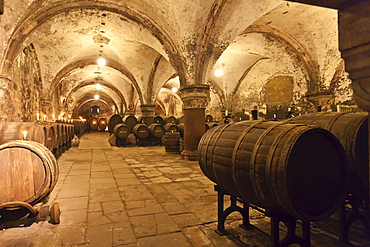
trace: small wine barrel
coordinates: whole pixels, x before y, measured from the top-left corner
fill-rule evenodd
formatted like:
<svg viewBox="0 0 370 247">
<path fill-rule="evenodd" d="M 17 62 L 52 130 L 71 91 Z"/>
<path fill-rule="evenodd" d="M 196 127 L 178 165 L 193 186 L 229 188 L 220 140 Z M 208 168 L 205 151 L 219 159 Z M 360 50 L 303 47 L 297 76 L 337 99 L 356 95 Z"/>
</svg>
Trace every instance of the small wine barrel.
<svg viewBox="0 0 370 247">
<path fill-rule="evenodd" d="M 165 152 L 171 154 L 179 154 L 180 152 L 180 133 L 178 132 L 166 132 L 164 136 L 163 137 L 163 143 L 165 147 Z"/>
<path fill-rule="evenodd" d="M 177 116 L 177 121 L 178 125 L 184 123 L 184 116 L 183 115 L 178 117 Z"/>
<path fill-rule="evenodd" d="M 157 123 L 163 126 L 165 125 L 165 123 L 164 119 L 160 116 L 155 116 L 154 119 L 154 123 Z"/>
<path fill-rule="evenodd" d="M 369 172 L 368 168 L 369 152 L 368 137 L 369 139 L 368 128 L 368 113 L 355 113 L 321 112 L 313 113 L 301 115 L 287 120 L 287 122 L 292 123 L 311 125 L 315 125 L 330 131 L 342 144 L 346 152 L 348 161 L 350 166 L 350 170 L 354 181 L 358 181 L 364 185 L 369 186 L 368 176 Z"/>
<path fill-rule="evenodd" d="M 114 128 L 114 135 L 118 138 L 122 139 L 126 139 L 130 133 L 129 128 L 128 129 L 127 125 L 120 123 L 122 124 L 117 124 Z"/>
<path fill-rule="evenodd" d="M 150 133 L 148 126 L 147 126 L 144 124 L 136 124 L 133 129 L 133 134 L 138 138 L 139 138 L 143 139 L 148 137 Z"/>
<path fill-rule="evenodd" d="M 114 115 L 113 115 L 109 118 L 108 123 L 108 131 L 112 134 L 114 134 L 114 127 L 118 124 L 122 123 L 122 117 L 120 115 L 116 114 Z"/>
<path fill-rule="evenodd" d="M 218 123 L 212 122 L 206 122 L 205 125 L 205 131 L 207 131 L 213 127 L 218 126 Z"/>
<path fill-rule="evenodd" d="M 180 154 L 184 149 L 184 139 L 182 138 L 180 138 L 179 143 L 179 148 Z"/>
<path fill-rule="evenodd" d="M 6 143 L 6 142 L 14 140 L 23 140 L 24 138 L 24 131 L 27 131 L 26 135 L 26 139 L 40 143 L 46 146 L 47 142 L 47 129 L 43 126 L 30 122 L 9 122 L 5 123 L 0 123 L 0 144 Z"/>
<path fill-rule="evenodd" d="M 166 133 L 167 132 L 177 132 L 179 131 L 177 125 L 172 123 L 168 123 L 163 126 Z"/>
<path fill-rule="evenodd" d="M 0 168 L 1 172 L 0 187 L 0 203 L 13 202 L 17 201 L 26 202 L 30 204 L 35 204 L 45 198 L 53 189 L 56 184 L 59 174 L 57 162 L 52 153 L 46 147 L 39 143 L 31 141 L 13 141 L 0 145 Z"/>
<path fill-rule="evenodd" d="M 184 138 L 184 123 L 182 123 L 177 126 L 178 128 L 178 130 L 180 134 L 181 138 Z"/>
<path fill-rule="evenodd" d="M 213 116 L 208 114 L 208 115 L 205 116 L 205 122 L 212 122 L 213 120 Z"/>
<path fill-rule="evenodd" d="M 162 125 L 161 125 L 157 123 L 154 123 L 149 126 L 150 133 L 153 137 L 158 138 L 162 138 L 165 133 L 165 131 Z"/>
<path fill-rule="evenodd" d="M 89 121 L 89 126 L 91 130 L 97 131 L 99 127 L 98 123 L 99 123 L 98 119 L 96 118 L 91 118 Z"/>
<path fill-rule="evenodd" d="M 130 133 L 134 133 L 133 132 L 134 127 L 138 124 L 137 118 L 135 116 L 129 115 L 125 117 L 124 116 L 123 123 L 126 124 L 130 131 Z"/>
<path fill-rule="evenodd" d="M 99 125 L 99 130 L 104 131 L 105 131 L 105 130 L 107 126 L 107 122 L 106 118 L 100 118 L 99 120 L 98 127 Z"/>
<path fill-rule="evenodd" d="M 177 125 L 177 121 L 176 117 L 172 116 L 165 116 L 164 119 L 164 121 L 166 124 L 171 123 Z"/>
<path fill-rule="evenodd" d="M 265 208 L 273 209 L 282 213 L 290 215 L 299 219 L 310 221 L 320 220 L 331 215 L 343 201 L 347 192 L 349 178 L 345 152 L 337 138 L 327 130 L 314 126 L 297 125 L 274 121 L 265 122 L 249 120 L 215 127 L 206 132 L 201 139 L 198 148 L 198 161 L 203 172 L 211 180 L 230 193 L 241 198 L 245 202 Z"/>
</svg>

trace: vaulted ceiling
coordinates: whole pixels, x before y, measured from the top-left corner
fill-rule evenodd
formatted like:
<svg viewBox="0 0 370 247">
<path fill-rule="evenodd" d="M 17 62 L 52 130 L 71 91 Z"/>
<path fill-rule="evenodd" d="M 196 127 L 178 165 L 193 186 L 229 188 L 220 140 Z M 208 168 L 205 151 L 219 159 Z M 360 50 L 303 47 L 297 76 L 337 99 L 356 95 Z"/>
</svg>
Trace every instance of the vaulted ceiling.
<svg viewBox="0 0 370 247">
<path fill-rule="evenodd" d="M 9 75 L 16 58 L 21 51 L 32 44 L 36 52 L 39 63 L 43 94 L 43 99 L 57 97 L 60 104 L 70 110 L 84 102 L 98 91 L 108 103 L 123 111 L 134 105 L 140 100 L 141 104 L 153 105 L 170 94 L 178 94 L 170 91 L 172 87 L 178 88 L 187 84 L 202 83 L 209 83 L 222 90 L 220 94 L 232 95 L 238 87 L 238 83 L 252 66 L 258 62 L 270 59 L 269 54 L 265 54 L 258 43 L 253 43 L 252 34 L 267 34 L 281 39 L 300 54 L 307 67 L 317 71 L 327 63 L 320 54 L 329 46 L 334 46 L 337 41 L 335 35 L 328 36 L 320 25 L 336 25 L 336 21 L 327 22 L 336 18 L 336 11 L 278 0 L 266 0 L 260 1 L 248 0 L 240 1 L 212 0 L 203 1 L 199 0 L 186 1 L 166 0 L 133 0 L 127 1 L 105 0 L 94 1 L 86 0 L 13 0 L 5 2 L 5 14 L 0 17 L 3 32 L 0 38 L 0 51 L 1 71 L 2 75 Z M 217 68 L 222 68 L 227 77 L 219 78 L 212 75 Z M 321 83 L 320 74 L 314 73 L 308 75 L 314 83 Z M 104 58 L 107 65 L 101 66 L 97 64 L 97 58 Z M 98 89 L 94 85 L 99 83 L 103 86 Z"/>
</svg>

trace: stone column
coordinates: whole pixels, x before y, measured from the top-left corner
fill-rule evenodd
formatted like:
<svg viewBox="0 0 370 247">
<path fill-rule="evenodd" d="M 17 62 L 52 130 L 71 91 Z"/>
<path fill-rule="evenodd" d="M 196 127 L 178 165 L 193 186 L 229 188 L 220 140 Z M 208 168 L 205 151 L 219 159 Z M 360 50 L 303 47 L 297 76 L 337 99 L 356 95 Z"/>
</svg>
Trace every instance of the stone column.
<svg viewBox="0 0 370 247">
<path fill-rule="evenodd" d="M 368 112 L 370 118 L 370 35 L 369 37 L 370 29 L 370 17 L 369 13 L 370 5 L 370 1 L 349 1 L 351 4 L 344 9 L 339 11 L 339 15 L 338 19 L 339 25 L 339 46 L 342 56 L 345 61 L 345 69 L 349 74 L 349 76 L 352 81 L 353 96 L 358 107 L 363 110 Z M 365 213 L 366 217 L 370 217 L 370 188 L 368 188 L 367 197 L 368 200 L 365 204 Z M 370 181 L 370 160 L 369 163 L 369 172 L 368 176 Z M 369 132 L 370 130 L 370 121 L 369 123 Z M 370 139 L 369 141 L 369 148 L 370 146 Z"/>
<path fill-rule="evenodd" d="M 198 144 L 201 138 L 205 132 L 205 109 L 208 103 L 209 99 L 209 85 L 197 84 L 195 85 L 189 85 L 184 87 L 180 89 L 180 96 L 183 102 L 184 118 L 184 149 L 181 154 L 183 159 L 188 160 L 197 160 L 197 154 Z"/>
<path fill-rule="evenodd" d="M 142 119 L 143 123 L 147 125 L 148 126 L 154 122 L 154 115 L 155 105 L 141 105 Z"/>
</svg>

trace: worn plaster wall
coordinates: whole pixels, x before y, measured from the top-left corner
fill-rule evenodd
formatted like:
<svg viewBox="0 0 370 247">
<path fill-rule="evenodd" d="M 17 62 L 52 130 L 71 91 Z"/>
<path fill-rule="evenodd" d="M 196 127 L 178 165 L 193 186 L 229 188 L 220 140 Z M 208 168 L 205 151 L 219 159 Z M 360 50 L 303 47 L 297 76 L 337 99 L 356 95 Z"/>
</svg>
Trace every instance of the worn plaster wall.
<svg viewBox="0 0 370 247">
<path fill-rule="evenodd" d="M 16 89 L 14 84 L 10 79 L 1 77 L 0 78 L 0 122 L 3 122 L 14 121 L 14 114 L 15 110 L 14 103 L 14 97 L 15 89 Z"/>
<path fill-rule="evenodd" d="M 14 121 L 35 121 L 37 112 L 41 115 L 48 113 L 46 112 L 42 112 L 41 106 L 42 92 L 42 85 L 40 73 L 39 62 L 34 48 L 32 44 L 25 48 L 20 52 L 12 66 L 12 78 L 15 85 L 15 89 L 13 92 L 15 108 L 14 117 Z"/>
<path fill-rule="evenodd" d="M 313 103 L 308 101 L 306 96 L 309 87 L 314 88 L 309 84 L 316 83 L 310 80 L 308 68 L 302 58 L 293 47 L 284 40 L 273 35 L 258 33 L 250 33 L 241 38 L 246 46 L 246 50 L 266 57 L 268 58 L 259 61 L 251 67 L 235 94 L 230 92 L 224 91 L 226 100 L 231 100 L 231 107 L 228 108 L 236 115 L 246 111 L 249 115 L 251 110 L 258 109 L 260 113 L 260 117 L 271 119 L 275 114 L 277 118 L 286 118 L 287 114 L 289 108 L 297 114 L 302 114 L 314 111 L 315 107 Z M 320 58 L 328 62 L 327 67 L 337 67 L 336 72 L 328 73 L 325 69 L 322 75 L 322 82 L 329 82 L 321 86 L 326 90 L 333 94 L 333 99 L 323 108 L 326 110 L 336 110 L 336 104 L 352 101 L 352 92 L 350 86 L 351 83 L 343 69 L 343 66 L 337 66 L 338 58 L 329 52 L 326 58 Z M 216 90 L 211 88 L 211 98 L 209 106 L 207 108 L 207 112 L 219 119 L 222 118 L 221 112 L 224 108 L 219 94 L 216 94 Z M 227 79 L 222 80 L 227 84 Z"/>
</svg>

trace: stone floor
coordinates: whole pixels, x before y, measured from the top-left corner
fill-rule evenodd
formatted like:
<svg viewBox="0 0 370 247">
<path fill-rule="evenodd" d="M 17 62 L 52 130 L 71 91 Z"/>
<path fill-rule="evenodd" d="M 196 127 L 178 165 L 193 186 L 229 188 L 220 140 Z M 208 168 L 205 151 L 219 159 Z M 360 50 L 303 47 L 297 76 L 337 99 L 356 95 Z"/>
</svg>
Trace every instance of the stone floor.
<svg viewBox="0 0 370 247">
<path fill-rule="evenodd" d="M 66 151 L 58 160 L 60 171 L 59 180 L 48 200 L 47 204 L 59 203 L 61 211 L 60 224 L 52 224 L 45 220 L 35 222 L 28 226 L 7 228 L 0 231 L 0 246 L 18 246 L 22 247 L 35 246 L 125 246 L 129 247 L 138 246 L 178 247 L 187 246 L 220 246 L 224 247 L 245 246 L 270 246 L 270 219 L 257 211 L 250 209 L 250 221 L 256 228 L 249 230 L 240 229 L 241 218 L 239 213 L 232 213 L 225 224 L 230 235 L 220 236 L 214 232 L 217 226 L 217 195 L 214 189 L 214 184 L 203 175 L 197 161 L 184 161 L 178 154 L 166 154 L 163 147 L 117 147 L 107 148 L 104 143 L 102 149 L 98 149 L 102 139 L 108 139 L 107 133 L 90 133 L 83 136 L 79 148 L 74 147 Z M 311 225 L 311 246 L 345 246 L 337 238 L 337 224 L 329 222 L 321 225 L 332 225 L 324 230 L 320 225 Z M 370 246 L 370 241 L 365 238 L 363 230 L 355 229 L 356 237 L 351 236 L 352 246 Z M 286 230 L 281 226 L 282 238 Z"/>
</svg>

